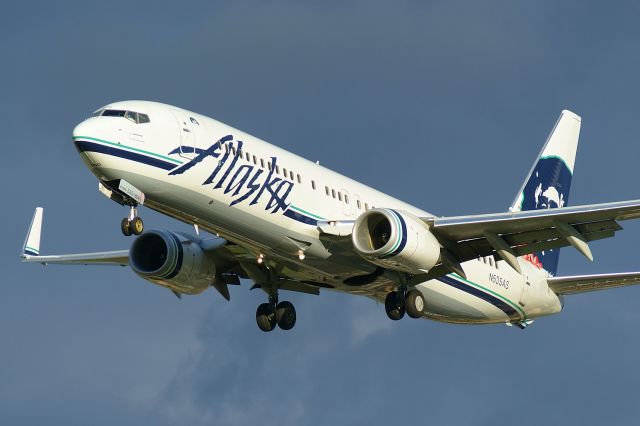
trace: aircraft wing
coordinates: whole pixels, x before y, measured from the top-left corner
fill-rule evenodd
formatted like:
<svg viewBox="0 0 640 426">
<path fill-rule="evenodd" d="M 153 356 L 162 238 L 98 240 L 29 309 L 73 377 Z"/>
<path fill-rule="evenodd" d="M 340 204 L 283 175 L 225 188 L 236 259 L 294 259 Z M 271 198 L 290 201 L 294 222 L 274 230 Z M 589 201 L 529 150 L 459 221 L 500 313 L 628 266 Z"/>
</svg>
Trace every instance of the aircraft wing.
<svg viewBox="0 0 640 426">
<path fill-rule="evenodd" d="M 571 276 L 561 277 L 552 277 L 547 279 L 548 284 L 552 291 L 560 295 L 568 295 L 614 288 L 640 284 L 640 272 L 632 272 L 628 273 Z"/>
<path fill-rule="evenodd" d="M 461 262 L 496 253 L 511 264 L 517 264 L 514 258 L 533 253 L 571 245 L 592 261 L 592 256 L 587 242 L 614 236 L 615 232 L 623 229 L 617 221 L 640 218 L 640 200 L 629 201 L 539 210 L 483 215 L 436 218 L 423 218 L 445 249 Z"/>
<path fill-rule="evenodd" d="M 93 264 L 104 265 L 112 265 L 127 266 L 129 250 L 122 250 L 101 252 L 39 256 L 41 230 L 42 228 L 43 209 L 39 206 L 35 211 L 21 255 L 22 262 L 32 262 L 46 264 L 66 264 L 89 265 Z"/>
</svg>

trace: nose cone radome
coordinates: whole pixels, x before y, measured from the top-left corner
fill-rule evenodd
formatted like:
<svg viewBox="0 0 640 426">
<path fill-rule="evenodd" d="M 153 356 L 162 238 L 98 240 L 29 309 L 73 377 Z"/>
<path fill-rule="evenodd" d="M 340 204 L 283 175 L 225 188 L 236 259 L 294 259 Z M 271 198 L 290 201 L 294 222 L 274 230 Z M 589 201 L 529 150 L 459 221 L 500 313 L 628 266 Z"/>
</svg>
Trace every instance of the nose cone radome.
<svg viewBox="0 0 640 426">
<path fill-rule="evenodd" d="M 75 126 L 72 133 L 72 137 L 74 141 L 84 137 L 88 137 L 92 136 L 92 130 L 95 126 L 91 125 L 91 119 L 82 122 Z"/>
</svg>

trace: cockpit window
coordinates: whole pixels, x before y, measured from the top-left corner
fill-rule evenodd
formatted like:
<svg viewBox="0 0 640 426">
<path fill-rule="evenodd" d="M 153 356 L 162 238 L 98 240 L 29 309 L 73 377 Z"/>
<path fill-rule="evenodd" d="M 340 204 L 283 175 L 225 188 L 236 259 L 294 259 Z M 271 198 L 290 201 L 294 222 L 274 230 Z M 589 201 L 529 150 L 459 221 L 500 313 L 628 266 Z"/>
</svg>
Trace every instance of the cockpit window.
<svg viewBox="0 0 640 426">
<path fill-rule="evenodd" d="M 124 117 L 126 113 L 126 111 L 124 110 L 115 110 L 105 109 L 103 113 L 102 112 L 102 116 L 119 117 Z"/>
<path fill-rule="evenodd" d="M 104 110 L 104 108 L 101 108 L 95 111 L 91 114 L 91 117 L 94 117 L 101 116 Z"/>
<path fill-rule="evenodd" d="M 107 109 L 102 109 L 95 112 L 92 116 L 99 116 L 122 117 L 126 118 L 135 123 L 149 123 L 151 118 L 146 114 L 140 113 L 132 111 L 119 110 Z"/>
<path fill-rule="evenodd" d="M 135 123 L 139 122 L 138 121 L 138 114 L 135 112 L 130 111 L 126 111 L 125 115 L 125 119 L 126 118 Z"/>
</svg>

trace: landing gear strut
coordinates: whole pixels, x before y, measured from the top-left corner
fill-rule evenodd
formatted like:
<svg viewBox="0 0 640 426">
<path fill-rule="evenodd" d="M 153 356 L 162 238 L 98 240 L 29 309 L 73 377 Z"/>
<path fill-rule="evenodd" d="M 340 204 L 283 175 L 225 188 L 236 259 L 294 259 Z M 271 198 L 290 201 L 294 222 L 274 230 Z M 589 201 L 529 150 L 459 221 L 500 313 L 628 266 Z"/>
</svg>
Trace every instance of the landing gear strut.
<svg viewBox="0 0 640 426">
<path fill-rule="evenodd" d="M 402 319 L 404 316 L 405 312 L 412 318 L 421 318 L 425 306 L 425 302 L 422 293 L 415 289 L 406 292 L 406 288 L 400 287 L 398 291 L 393 291 L 388 294 L 385 299 L 385 310 L 389 318 L 396 321 Z"/>
<path fill-rule="evenodd" d="M 141 218 L 137 214 L 137 206 L 131 206 L 129 216 L 125 218 L 121 221 L 121 229 L 122 233 L 126 236 L 135 235 L 140 235 L 144 230 L 144 224 Z"/>
<path fill-rule="evenodd" d="M 269 297 L 269 303 L 264 303 L 259 305 L 256 312 L 256 321 L 260 329 L 265 332 L 269 332 L 273 330 L 277 324 L 282 330 L 289 330 L 293 328 L 296 322 L 296 312 L 293 304 L 287 301 L 278 302 L 277 292 Z"/>
</svg>

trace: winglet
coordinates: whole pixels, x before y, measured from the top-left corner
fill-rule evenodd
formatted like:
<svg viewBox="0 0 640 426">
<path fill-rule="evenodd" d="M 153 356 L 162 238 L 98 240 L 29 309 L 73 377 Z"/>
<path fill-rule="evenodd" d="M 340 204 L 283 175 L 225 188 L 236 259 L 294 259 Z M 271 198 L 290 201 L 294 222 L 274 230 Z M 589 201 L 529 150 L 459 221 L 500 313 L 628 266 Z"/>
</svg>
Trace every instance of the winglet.
<svg viewBox="0 0 640 426">
<path fill-rule="evenodd" d="M 27 236 L 24 243 L 23 248 L 21 255 L 22 258 L 26 258 L 30 256 L 39 256 L 41 232 L 43 215 L 43 208 L 38 206 L 35 210 Z"/>
</svg>

